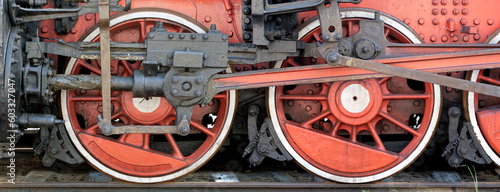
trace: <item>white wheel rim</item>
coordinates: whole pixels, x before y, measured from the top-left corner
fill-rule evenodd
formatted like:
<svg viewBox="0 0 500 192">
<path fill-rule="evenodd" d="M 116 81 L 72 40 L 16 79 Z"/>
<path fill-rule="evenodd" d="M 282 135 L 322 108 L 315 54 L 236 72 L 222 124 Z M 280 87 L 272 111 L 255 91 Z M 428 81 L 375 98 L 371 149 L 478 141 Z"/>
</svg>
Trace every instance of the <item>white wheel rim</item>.
<svg viewBox="0 0 500 192">
<path fill-rule="evenodd" d="M 347 177 L 335 175 L 324 171 L 316 167 L 308 162 L 295 151 L 286 138 L 279 123 L 276 109 L 275 96 L 276 87 L 270 87 L 268 93 L 268 104 L 271 118 L 275 131 L 284 147 L 293 158 L 302 166 L 313 173 L 323 178 L 340 182 L 349 183 L 363 183 L 370 182 L 386 178 L 402 170 L 411 164 L 425 149 L 428 143 L 432 137 L 438 121 L 441 103 L 441 90 L 439 85 L 434 85 L 434 103 L 431 120 L 429 124 L 429 127 L 422 140 L 411 154 L 407 158 L 397 165 L 381 173 L 369 176 L 361 177 Z M 401 24 L 393 18 L 382 13 L 381 18 L 386 24 L 397 30 L 407 37 L 412 43 L 418 44 L 422 43 L 419 37 L 407 26 Z M 376 11 L 364 9 L 362 10 L 350 9 L 345 10 L 341 10 L 341 18 L 360 18 L 373 19 Z M 319 26 L 319 20 L 317 19 L 311 22 L 300 31 L 299 32 L 299 39 L 305 36 L 305 35 Z M 283 61 L 276 63 L 275 68 L 281 67 Z"/>
<path fill-rule="evenodd" d="M 467 95 L 467 111 L 469 118 L 470 122 L 472 126 L 477 139 L 478 139 L 479 143 L 486 153 L 492 160 L 497 166 L 500 166 L 500 158 L 498 155 L 490 146 L 483 135 L 477 121 L 475 106 L 474 107 L 475 101 L 475 96 L 474 92 L 468 92 Z M 500 33 L 498 33 L 493 36 L 490 41 L 484 43 L 491 44 L 497 44 L 500 40 Z M 480 70 L 474 70 L 472 73 L 471 77 L 471 81 L 476 82 L 479 74 Z"/>
<path fill-rule="evenodd" d="M 86 150 L 78 139 L 72 128 L 68 112 L 68 107 L 66 103 L 67 97 L 67 91 L 61 91 L 61 106 L 63 118 L 65 122 L 66 129 L 73 143 L 83 157 L 96 168 L 105 173 L 116 178 L 127 181 L 141 183 L 153 183 L 171 180 L 181 177 L 196 170 L 212 157 L 223 143 L 224 140 L 229 132 L 235 110 L 236 98 L 236 92 L 232 89 L 229 93 L 229 101 L 228 105 L 229 109 L 227 119 L 224 123 L 221 133 L 209 150 L 199 159 L 194 163 L 189 166 L 174 173 L 162 176 L 152 177 L 137 177 L 121 173 L 111 169 L 101 163 L 90 154 Z M 145 18 L 160 19 L 166 20 L 180 24 L 198 33 L 206 33 L 203 29 L 187 20 L 171 13 L 152 10 L 145 10 L 123 15 L 110 20 L 110 27 L 114 26 L 123 22 L 130 20 Z M 88 35 L 83 41 L 90 41 L 99 35 L 99 28 L 97 28 Z M 64 74 L 70 74 L 71 70 L 76 62 L 77 59 L 71 58 Z M 230 72 L 230 67 L 226 71 Z"/>
</svg>

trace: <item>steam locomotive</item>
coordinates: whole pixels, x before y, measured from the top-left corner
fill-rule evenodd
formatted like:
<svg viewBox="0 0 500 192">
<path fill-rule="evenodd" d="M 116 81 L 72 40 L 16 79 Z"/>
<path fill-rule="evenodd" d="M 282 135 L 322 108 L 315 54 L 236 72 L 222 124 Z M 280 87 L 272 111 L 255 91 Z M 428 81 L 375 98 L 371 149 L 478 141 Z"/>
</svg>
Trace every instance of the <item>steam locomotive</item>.
<svg viewBox="0 0 500 192">
<path fill-rule="evenodd" d="M 450 166 L 457 167 L 470 163 L 500 165 L 500 133 L 497 122 L 500 115 L 500 18 L 497 13 L 498 1 L 440 0 L 401 1 L 393 0 L 140 0 L 2 0 L 0 4 L 1 33 L 0 88 L 0 140 L 3 158 L 15 157 L 15 147 L 22 138 L 33 136 L 33 150 L 45 167 L 60 164 L 76 165 L 86 162 L 105 174 L 121 180 L 139 183 L 153 183 L 177 179 L 199 169 L 222 147 L 232 147 L 252 166 L 258 166 L 266 158 L 282 161 L 295 161 L 306 170 L 325 179 L 347 183 L 365 183 L 387 178 L 415 163 L 427 163 L 423 160 L 439 148 Z"/>
</svg>

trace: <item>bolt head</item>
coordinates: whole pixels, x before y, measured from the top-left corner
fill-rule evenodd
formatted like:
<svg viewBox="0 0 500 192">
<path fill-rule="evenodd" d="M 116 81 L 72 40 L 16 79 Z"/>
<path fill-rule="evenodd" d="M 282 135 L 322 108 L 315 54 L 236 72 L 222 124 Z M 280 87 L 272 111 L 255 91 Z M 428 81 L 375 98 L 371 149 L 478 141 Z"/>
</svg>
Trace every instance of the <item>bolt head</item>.
<svg viewBox="0 0 500 192">
<path fill-rule="evenodd" d="M 150 39 L 154 39 L 155 35 L 154 33 L 149 33 L 148 36 Z"/>
<path fill-rule="evenodd" d="M 51 154 L 57 154 L 58 153 L 58 149 L 56 147 L 52 147 L 50 151 Z"/>
<path fill-rule="evenodd" d="M 201 96 L 202 94 L 203 93 L 199 90 L 196 90 L 195 93 L 196 96 Z"/>
<path fill-rule="evenodd" d="M 172 83 L 176 84 L 177 83 L 180 81 L 178 77 L 177 76 L 173 76 L 175 77 L 172 77 Z"/>
<path fill-rule="evenodd" d="M 177 95 L 179 93 L 178 89 L 172 89 L 171 91 L 172 95 Z"/>
<path fill-rule="evenodd" d="M 336 63 L 338 60 L 338 58 L 336 54 L 329 54 L 327 57 L 327 61 L 330 63 Z"/>
</svg>

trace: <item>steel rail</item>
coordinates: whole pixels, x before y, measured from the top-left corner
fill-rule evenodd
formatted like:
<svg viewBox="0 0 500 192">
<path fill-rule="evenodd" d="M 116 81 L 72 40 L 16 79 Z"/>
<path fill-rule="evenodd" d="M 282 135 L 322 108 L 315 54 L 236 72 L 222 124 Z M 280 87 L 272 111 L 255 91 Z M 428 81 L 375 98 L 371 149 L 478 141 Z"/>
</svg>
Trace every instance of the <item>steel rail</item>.
<svg viewBox="0 0 500 192">
<path fill-rule="evenodd" d="M 422 190 L 429 191 L 475 191 L 475 183 L 471 182 L 379 182 L 363 184 L 346 184 L 330 182 L 242 182 L 228 183 L 206 182 L 168 182 L 156 184 L 139 184 L 118 182 L 104 183 L 25 183 L 21 182 L 14 184 L 3 182 L 0 186 L 4 191 L 74 191 L 93 191 L 97 190 L 114 191 L 162 191 L 166 190 L 171 191 L 239 191 L 257 191 L 261 192 L 268 191 L 356 191 L 358 192 L 363 190 L 372 192 L 375 191 L 399 191 L 397 192 Z M 500 187 L 500 182 L 478 182 L 477 184 L 480 191 L 487 190 L 498 190 Z"/>
</svg>

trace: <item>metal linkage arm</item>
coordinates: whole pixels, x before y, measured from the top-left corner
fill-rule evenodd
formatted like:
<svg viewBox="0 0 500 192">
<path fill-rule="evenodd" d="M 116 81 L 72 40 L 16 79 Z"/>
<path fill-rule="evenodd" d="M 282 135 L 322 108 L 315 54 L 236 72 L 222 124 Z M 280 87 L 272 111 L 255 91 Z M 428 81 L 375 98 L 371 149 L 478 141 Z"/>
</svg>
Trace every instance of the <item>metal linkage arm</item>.
<svg viewBox="0 0 500 192">
<path fill-rule="evenodd" d="M 43 53 L 53 54 L 81 59 L 100 59 L 100 42 L 67 42 L 60 41 L 56 42 L 26 42 L 27 56 L 29 58 L 38 58 Z M 141 43 L 110 42 L 110 54 L 111 60 L 144 60 L 147 54 L 146 45 Z"/>
<path fill-rule="evenodd" d="M 98 0 L 88 0 L 86 4 L 81 4 L 80 7 L 73 9 L 52 9 L 30 8 L 25 8 L 18 5 L 14 3 L 14 0 L 9 0 L 9 8 L 11 11 L 11 19 L 14 24 L 18 24 L 28 22 L 46 20 L 52 19 L 69 17 L 78 16 L 90 13 L 98 13 Z M 111 0 L 109 10 L 111 12 L 116 12 L 129 11 L 131 4 L 131 0 L 125 0 L 125 8 L 117 3 L 121 0 Z"/>
</svg>

